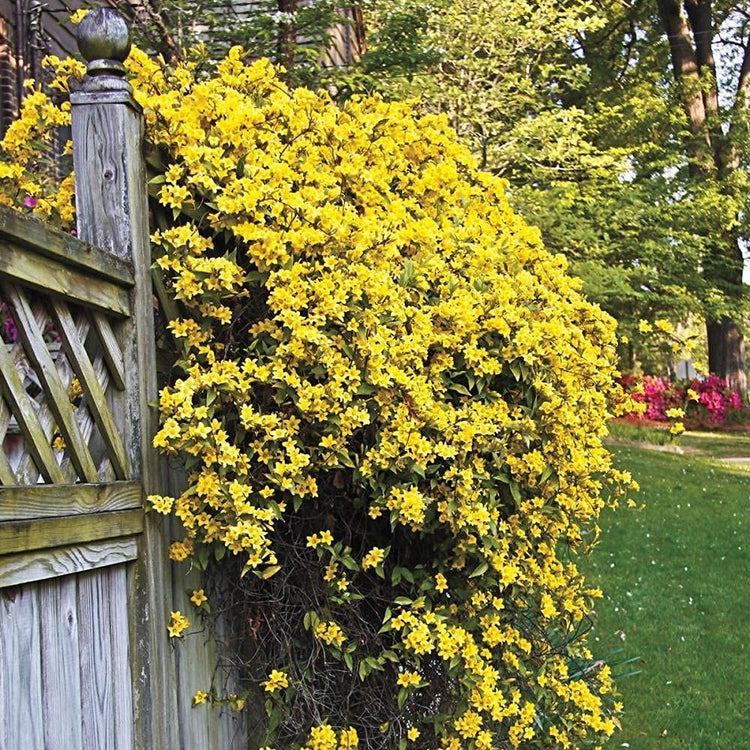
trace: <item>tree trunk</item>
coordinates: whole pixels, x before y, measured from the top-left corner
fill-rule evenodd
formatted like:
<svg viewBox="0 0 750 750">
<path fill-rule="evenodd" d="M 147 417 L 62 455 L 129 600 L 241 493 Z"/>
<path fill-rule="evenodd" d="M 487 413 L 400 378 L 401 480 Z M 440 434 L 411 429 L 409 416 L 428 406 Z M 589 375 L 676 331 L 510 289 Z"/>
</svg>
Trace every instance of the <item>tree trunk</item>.
<svg viewBox="0 0 750 750">
<path fill-rule="evenodd" d="M 737 324 L 725 318 L 719 321 L 707 323 L 709 370 L 726 380 L 729 388 L 745 393 L 747 389 L 746 358 L 746 349 L 743 337 Z"/>
<path fill-rule="evenodd" d="M 731 173 L 739 167 L 738 160 L 722 131 L 718 115 L 718 90 L 711 42 L 714 33 L 711 0 L 656 0 L 663 27 L 669 41 L 674 78 L 681 87 L 687 121 L 692 137 L 685 145 L 692 180 L 718 180 L 724 191 L 731 192 Z M 745 343 L 739 325 L 727 317 L 717 321 L 707 321 L 707 337 L 710 371 L 725 379 L 731 387 L 745 394 L 747 387 Z M 729 237 L 722 244 L 721 231 L 717 228 L 717 244 L 711 270 L 704 271 L 709 281 L 714 280 L 725 286 L 727 281 L 741 293 L 742 259 L 738 244 Z M 748 102 L 750 65 L 747 49 L 740 76 L 735 107 L 743 108 Z"/>
</svg>

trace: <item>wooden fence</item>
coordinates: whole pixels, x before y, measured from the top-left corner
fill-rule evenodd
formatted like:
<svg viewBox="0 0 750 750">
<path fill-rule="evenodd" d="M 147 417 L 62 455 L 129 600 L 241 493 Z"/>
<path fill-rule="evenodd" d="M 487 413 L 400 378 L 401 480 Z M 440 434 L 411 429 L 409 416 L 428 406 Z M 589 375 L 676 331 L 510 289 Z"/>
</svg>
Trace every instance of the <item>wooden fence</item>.
<svg viewBox="0 0 750 750">
<path fill-rule="evenodd" d="M 71 96 L 79 239 L 7 210 L 0 211 L 0 427 L 0 687 L 0 750 L 128 750 L 132 748 L 222 750 L 248 747 L 243 721 L 205 706 L 191 707 L 193 694 L 211 685 L 216 662 L 215 647 L 201 634 L 170 644 L 166 627 L 170 609 L 188 610 L 186 572 L 169 564 L 164 523 L 142 509 L 145 495 L 165 489 L 166 473 L 150 445 L 155 426 L 156 381 L 148 219 L 142 115 L 123 76 L 128 30 L 112 11 L 97 10 L 87 22 L 88 48 L 97 52 L 81 90 Z"/>
</svg>

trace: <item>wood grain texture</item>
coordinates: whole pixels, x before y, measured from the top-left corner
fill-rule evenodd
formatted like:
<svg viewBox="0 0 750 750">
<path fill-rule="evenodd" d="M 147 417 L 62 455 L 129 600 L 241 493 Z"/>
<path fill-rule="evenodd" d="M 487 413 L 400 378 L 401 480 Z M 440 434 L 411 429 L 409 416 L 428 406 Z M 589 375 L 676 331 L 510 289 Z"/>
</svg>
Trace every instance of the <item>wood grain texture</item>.
<svg viewBox="0 0 750 750">
<path fill-rule="evenodd" d="M 27 217 L 17 211 L 0 205 L 0 239 L 8 244 L 20 245 L 26 254 L 32 252 L 57 261 L 68 267 L 73 267 L 123 286 L 128 287 L 134 284 L 131 271 L 127 263 L 67 233 L 56 230 L 35 219 Z"/>
<path fill-rule="evenodd" d="M 41 662 L 40 619 L 37 588 L 33 585 L 15 590 L 12 597 L 0 596 L 0 746 L 5 750 L 44 750 L 43 729 L 42 667 Z"/>
<path fill-rule="evenodd" d="M 65 482 L 65 476 L 56 459 L 47 436 L 37 414 L 36 407 L 26 392 L 15 362 L 4 344 L 0 346 L 0 386 L 7 402 L 26 440 L 26 448 L 32 456 L 38 469 L 47 481 L 56 482 Z"/>
<path fill-rule="evenodd" d="M 0 588 L 12 586 L 100 568 L 134 560 L 138 555 L 137 536 L 86 544 L 8 555 L 0 557 Z"/>
<path fill-rule="evenodd" d="M 9 244 L 0 240 L 0 273 L 6 277 L 42 292 L 51 292 L 86 306 L 106 311 L 124 317 L 130 315 L 129 297 L 126 289 L 110 282 L 96 279 L 42 256 L 20 252 L 17 246 Z"/>
<path fill-rule="evenodd" d="M 16 484 L 16 479 L 6 455 L 4 452 L 0 452 L 0 484 L 5 485 L 12 485 Z"/>
<path fill-rule="evenodd" d="M 0 523 L 0 561 L 3 555 L 56 547 L 133 535 L 141 532 L 143 528 L 143 511 L 139 509 L 78 515 L 55 518 L 37 519 L 26 521 L 8 521 Z"/>
<path fill-rule="evenodd" d="M 114 682 L 115 678 L 110 630 L 110 603 L 111 595 L 107 571 L 91 571 L 78 576 L 79 641 L 82 725 L 82 750 L 116 750 L 115 727 Z"/>
<path fill-rule="evenodd" d="M 85 337 L 80 337 L 67 305 L 60 301 L 53 301 L 51 306 L 66 353 L 86 397 L 89 408 L 106 446 L 117 479 L 124 479 L 128 473 L 128 462 L 118 428 L 110 411 L 105 393 L 100 383 L 82 340 Z"/>
<path fill-rule="evenodd" d="M 115 739 L 118 750 L 134 750 L 134 720 L 132 682 L 130 667 L 130 655 L 128 617 L 128 594 L 126 566 L 118 565 L 107 569 L 109 592 L 109 619 L 113 669 L 114 724 Z"/>
<path fill-rule="evenodd" d="M 4 282 L 0 282 L 4 297 L 13 307 L 15 319 L 28 356 L 33 365 L 38 378 L 47 398 L 47 403 L 53 413 L 65 441 L 68 452 L 78 472 L 80 478 L 88 482 L 97 482 L 98 474 L 87 445 L 70 404 L 66 388 L 62 382 L 25 294 L 18 286 Z"/>
<path fill-rule="evenodd" d="M 192 698 L 198 690 L 210 691 L 216 661 L 215 646 L 209 634 L 201 628 L 200 618 L 189 601 L 190 591 L 201 587 L 199 572 L 182 566 L 172 565 L 173 577 L 172 608 L 187 613 L 194 624 L 187 635 L 175 644 L 175 657 L 177 672 L 177 692 L 181 746 L 188 750 L 203 748 L 207 750 L 218 750 L 216 743 L 219 737 L 213 726 L 219 714 L 208 705 L 192 706 Z"/>
<path fill-rule="evenodd" d="M 132 317 L 121 325 L 120 337 L 126 400 L 124 409 L 125 445 L 133 478 L 142 477 L 146 495 L 161 491 L 159 469 L 151 442 L 157 424 L 155 406 L 157 393 L 150 248 L 145 164 L 143 158 L 143 121 L 139 107 L 123 92 L 98 92 L 84 89 L 71 95 L 73 152 L 79 237 L 132 263 L 135 284 Z M 170 592 L 167 547 L 160 520 L 149 515 L 145 520 L 138 561 L 132 568 L 129 581 L 132 669 L 134 680 L 135 745 L 139 748 L 179 748 L 175 664 L 165 634 Z"/>
<path fill-rule="evenodd" d="M 80 513 L 92 513 L 134 509 L 142 507 L 142 492 L 140 482 L 132 481 L 120 481 L 103 484 L 63 484 L 28 487 L 10 487 L 0 488 L 0 522 L 13 520 L 18 521 L 62 516 Z"/>
<path fill-rule="evenodd" d="M 221 623 L 215 630 L 202 623 L 189 599 L 193 589 L 202 587 L 198 570 L 175 564 L 173 568 L 173 594 L 172 607 L 191 614 L 193 625 L 187 635 L 174 645 L 178 680 L 177 694 L 179 713 L 180 747 L 186 750 L 246 750 L 248 743 L 246 712 L 237 713 L 228 709 L 218 710 L 206 704 L 193 706 L 192 699 L 197 690 L 209 691 L 212 685 L 217 686 L 219 693 L 240 692 L 233 676 L 222 665 L 221 645 L 215 638 L 221 638 Z"/>
<path fill-rule="evenodd" d="M 37 584 L 39 593 L 43 689 L 44 719 L 43 723 L 45 747 L 60 750 L 78 750 L 82 744 L 80 665 L 78 630 L 77 576 L 64 576 Z"/>
<path fill-rule="evenodd" d="M 95 330 L 98 336 L 109 370 L 114 386 L 121 391 L 125 389 L 124 374 L 124 365 L 121 350 L 115 334 L 107 318 L 102 313 L 90 312 L 90 317 Z"/>
<path fill-rule="evenodd" d="M 5 485 L 9 485 L 18 484 L 9 459 L 9 454 L 13 452 L 15 443 L 19 442 L 16 436 L 9 435 L 8 430 L 10 426 L 12 416 L 4 398 L 0 397 L 0 435 L 4 435 L 3 442 L 3 451 L 0 451 L 0 484 Z M 3 345 L 3 349 L 7 348 Z"/>
</svg>

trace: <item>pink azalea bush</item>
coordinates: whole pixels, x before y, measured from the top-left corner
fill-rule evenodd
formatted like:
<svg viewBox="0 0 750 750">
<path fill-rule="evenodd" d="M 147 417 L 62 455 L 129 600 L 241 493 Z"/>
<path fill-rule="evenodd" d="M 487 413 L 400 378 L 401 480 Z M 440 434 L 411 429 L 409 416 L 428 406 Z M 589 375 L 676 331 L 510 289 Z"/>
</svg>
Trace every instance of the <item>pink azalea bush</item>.
<svg viewBox="0 0 750 750">
<path fill-rule="evenodd" d="M 738 421 L 743 411 L 744 405 L 740 392 L 728 389 L 726 381 L 714 374 L 701 378 L 674 382 L 662 377 L 649 375 L 641 376 L 626 376 L 619 379 L 620 383 L 633 400 L 644 405 L 643 410 L 631 413 L 630 417 L 657 421 L 670 422 L 676 415 L 676 410 L 681 410 L 687 420 L 703 423 L 722 424 L 728 421 Z"/>
</svg>

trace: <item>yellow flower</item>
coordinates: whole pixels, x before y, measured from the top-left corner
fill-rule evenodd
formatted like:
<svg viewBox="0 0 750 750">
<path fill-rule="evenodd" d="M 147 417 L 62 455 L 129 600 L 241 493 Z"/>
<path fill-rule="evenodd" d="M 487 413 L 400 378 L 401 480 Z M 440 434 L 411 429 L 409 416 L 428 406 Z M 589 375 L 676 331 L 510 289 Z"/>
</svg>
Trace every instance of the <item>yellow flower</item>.
<svg viewBox="0 0 750 750">
<path fill-rule="evenodd" d="M 148 497 L 148 502 L 150 503 L 154 510 L 165 515 L 169 514 L 171 512 L 174 502 L 174 498 L 157 495 L 152 495 Z"/>
<path fill-rule="evenodd" d="M 476 711 L 468 710 L 459 719 L 454 722 L 455 727 L 463 739 L 471 739 L 477 735 L 483 723 L 482 717 Z"/>
<path fill-rule="evenodd" d="M 284 672 L 274 669 L 270 674 L 268 679 L 266 682 L 262 683 L 265 691 L 272 693 L 281 688 L 287 688 L 289 684 L 288 681 L 288 676 Z"/>
<path fill-rule="evenodd" d="M 448 589 L 448 583 L 446 577 L 441 573 L 437 573 L 435 577 L 435 587 L 438 592 L 442 593 Z"/>
<path fill-rule="evenodd" d="M 337 750 L 337 739 L 335 730 L 327 724 L 323 724 L 319 726 L 312 728 L 309 740 L 302 750 Z"/>
<path fill-rule="evenodd" d="M 638 327 L 640 332 L 646 334 L 644 333 L 649 333 L 653 331 L 653 326 L 647 321 L 643 319 L 639 321 L 639 325 Z"/>
<path fill-rule="evenodd" d="M 315 629 L 315 636 L 329 645 L 334 645 L 340 648 L 346 639 L 343 631 L 337 623 L 331 621 L 329 622 L 319 622 Z"/>
<path fill-rule="evenodd" d="M 192 542 L 188 539 L 174 542 L 170 545 L 169 554 L 170 559 L 179 562 L 186 560 L 189 557 L 193 550 Z"/>
<path fill-rule="evenodd" d="M 179 611 L 174 611 L 170 613 L 170 623 L 168 626 L 169 637 L 182 637 L 183 633 L 190 625 L 190 621 Z"/>
<path fill-rule="evenodd" d="M 665 319 L 656 319 L 653 324 L 660 330 L 666 333 L 674 333 L 674 327 L 671 322 Z"/>
<path fill-rule="evenodd" d="M 205 594 L 203 589 L 193 590 L 190 600 L 196 607 L 200 607 L 203 603 L 207 601 L 207 597 Z"/>
<path fill-rule="evenodd" d="M 311 535 L 307 537 L 307 546 L 314 549 L 321 545 L 331 545 L 333 541 L 331 531 L 325 530 L 321 532 Z"/>
<path fill-rule="evenodd" d="M 333 538 L 331 532 L 327 530 L 320 532 L 320 540 L 322 544 L 331 545 L 333 542 Z"/>
<path fill-rule="evenodd" d="M 90 10 L 88 9 L 78 9 L 69 15 L 69 20 L 72 24 L 76 25 L 80 23 Z"/>
<path fill-rule="evenodd" d="M 196 706 L 206 702 L 209 697 L 209 693 L 201 690 L 198 690 L 193 697 L 193 705 Z"/>
<path fill-rule="evenodd" d="M 352 727 L 340 730 L 338 743 L 338 750 L 354 750 L 359 747 L 359 739 L 357 731 Z"/>
<path fill-rule="evenodd" d="M 376 547 L 374 547 L 362 558 L 362 566 L 363 570 L 367 570 L 372 567 L 376 567 L 383 561 L 385 553 L 384 549 Z"/>
<path fill-rule="evenodd" d="M 679 435 L 685 431 L 685 425 L 681 422 L 675 422 L 670 428 L 670 433 L 675 435 Z"/>
<path fill-rule="evenodd" d="M 407 736 L 408 740 L 412 741 L 416 741 L 420 735 L 420 731 L 417 728 L 413 727 L 407 730 Z"/>
<path fill-rule="evenodd" d="M 238 696 L 234 693 L 230 693 L 228 697 L 229 701 L 229 705 L 232 710 L 239 712 L 244 708 L 246 702 L 246 698 Z"/>
<path fill-rule="evenodd" d="M 422 678 L 418 673 L 414 672 L 403 672 L 398 676 L 397 680 L 397 684 L 402 687 L 413 687 L 417 685 L 421 682 Z"/>
<path fill-rule="evenodd" d="M 546 593 L 542 595 L 540 608 L 543 615 L 548 618 L 554 617 L 557 613 L 557 610 L 550 595 Z"/>
</svg>

